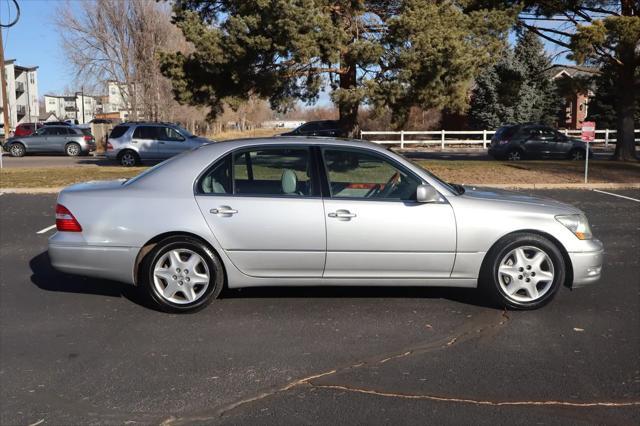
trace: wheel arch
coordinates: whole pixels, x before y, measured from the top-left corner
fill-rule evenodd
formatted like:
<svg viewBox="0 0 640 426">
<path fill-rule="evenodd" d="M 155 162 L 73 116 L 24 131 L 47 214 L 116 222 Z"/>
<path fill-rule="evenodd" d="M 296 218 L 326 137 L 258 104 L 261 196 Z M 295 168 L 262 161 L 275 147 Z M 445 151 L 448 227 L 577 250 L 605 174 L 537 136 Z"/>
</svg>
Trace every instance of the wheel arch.
<svg viewBox="0 0 640 426">
<path fill-rule="evenodd" d="M 144 258 L 158 243 L 167 238 L 179 236 L 192 238 L 197 240 L 206 246 L 213 253 L 219 258 L 222 265 L 225 280 L 225 286 L 227 281 L 227 273 L 226 268 L 218 251 L 208 241 L 197 235 L 186 231 L 172 231 L 160 234 L 152 238 L 141 247 L 136 257 L 134 264 L 134 269 L 133 273 L 134 283 L 137 286 L 140 281 L 140 272 L 139 268 Z"/>
<path fill-rule="evenodd" d="M 126 147 L 119 150 L 116 156 L 116 157 L 119 161 L 124 153 L 125 153 L 129 151 L 133 153 L 140 159 L 140 155 L 138 151 L 134 148 L 129 146 Z"/>
<path fill-rule="evenodd" d="M 535 229 L 519 229 L 503 235 L 494 242 L 484 256 L 481 266 L 481 276 L 486 267 L 491 254 L 496 246 L 503 240 L 515 234 L 520 234 L 525 233 L 537 235 L 545 238 L 552 242 L 558 249 L 562 255 L 566 268 L 565 279 L 564 286 L 570 288 L 573 281 L 573 268 L 572 263 L 567 251 L 561 242 L 551 234 Z"/>
</svg>

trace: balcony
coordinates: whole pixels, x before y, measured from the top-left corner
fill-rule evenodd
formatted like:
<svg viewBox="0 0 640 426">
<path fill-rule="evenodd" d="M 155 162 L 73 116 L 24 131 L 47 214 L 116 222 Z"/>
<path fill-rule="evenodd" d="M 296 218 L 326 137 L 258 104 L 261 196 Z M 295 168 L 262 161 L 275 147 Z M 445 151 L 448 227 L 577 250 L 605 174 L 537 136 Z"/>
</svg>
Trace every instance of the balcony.
<svg viewBox="0 0 640 426">
<path fill-rule="evenodd" d="M 19 116 L 24 116 L 26 113 L 26 106 L 24 105 L 17 105 L 16 109 L 18 117 Z"/>
<path fill-rule="evenodd" d="M 18 96 L 23 93 L 24 93 L 24 83 L 20 82 L 16 82 L 15 87 L 15 91 Z"/>
<path fill-rule="evenodd" d="M 77 111 L 77 108 L 74 106 L 65 106 L 65 111 L 68 112 L 73 112 Z"/>
</svg>

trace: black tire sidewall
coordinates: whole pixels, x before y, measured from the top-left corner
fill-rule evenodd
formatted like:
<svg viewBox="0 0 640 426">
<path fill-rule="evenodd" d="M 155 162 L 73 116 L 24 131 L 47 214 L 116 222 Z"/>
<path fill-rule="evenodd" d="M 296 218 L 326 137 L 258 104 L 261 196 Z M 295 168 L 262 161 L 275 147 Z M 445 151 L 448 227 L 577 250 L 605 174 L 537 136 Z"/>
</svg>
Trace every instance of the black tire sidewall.
<svg viewBox="0 0 640 426">
<path fill-rule="evenodd" d="M 485 287 L 493 301 L 503 307 L 520 310 L 527 310 L 540 308 L 550 302 L 555 296 L 557 292 L 564 282 L 566 274 L 566 266 L 562 254 L 556 245 L 544 237 L 534 234 L 517 234 L 505 238 L 494 246 L 489 254 L 488 263 L 483 273 L 483 279 Z M 551 287 L 543 297 L 532 302 L 518 302 L 510 299 L 503 291 L 498 281 L 497 273 L 500 262 L 504 256 L 512 250 L 522 246 L 532 246 L 543 250 L 550 258 L 554 268 L 554 279 Z"/>
<path fill-rule="evenodd" d="M 180 313 L 195 312 L 205 307 L 214 299 L 218 297 L 224 287 L 225 277 L 224 271 L 222 263 L 216 254 L 211 251 L 207 246 L 195 238 L 183 237 L 170 237 L 162 241 L 149 252 L 142 262 L 141 275 L 141 283 L 145 288 L 147 294 L 155 306 L 164 312 Z M 187 249 L 195 252 L 201 256 L 205 261 L 212 277 L 208 287 L 204 295 L 194 302 L 187 304 L 178 304 L 168 301 L 158 294 L 155 288 L 153 280 L 153 272 L 154 266 L 158 259 L 167 252 L 176 249 Z"/>
</svg>

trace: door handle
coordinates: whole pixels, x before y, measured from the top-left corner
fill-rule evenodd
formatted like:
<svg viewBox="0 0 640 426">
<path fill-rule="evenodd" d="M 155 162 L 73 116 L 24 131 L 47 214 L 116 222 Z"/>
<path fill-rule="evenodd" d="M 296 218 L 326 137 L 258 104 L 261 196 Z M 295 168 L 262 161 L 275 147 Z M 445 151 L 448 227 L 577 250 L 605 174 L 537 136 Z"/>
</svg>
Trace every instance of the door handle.
<svg viewBox="0 0 640 426">
<path fill-rule="evenodd" d="M 211 214 L 228 215 L 232 215 L 238 213 L 238 210 L 232 209 L 231 207 L 227 206 L 221 206 L 218 208 L 209 209 Z"/>
<path fill-rule="evenodd" d="M 332 212 L 328 214 L 328 217 L 341 219 L 344 220 L 348 220 L 357 216 L 355 213 L 352 213 L 347 210 L 337 210 L 336 212 Z"/>
</svg>

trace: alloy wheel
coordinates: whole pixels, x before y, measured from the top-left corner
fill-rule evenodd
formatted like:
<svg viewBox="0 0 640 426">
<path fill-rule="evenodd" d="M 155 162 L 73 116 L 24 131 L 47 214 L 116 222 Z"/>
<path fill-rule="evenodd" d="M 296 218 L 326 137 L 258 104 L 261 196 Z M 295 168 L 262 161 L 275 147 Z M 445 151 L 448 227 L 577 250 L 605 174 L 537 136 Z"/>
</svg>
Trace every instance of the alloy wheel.
<svg viewBox="0 0 640 426">
<path fill-rule="evenodd" d="M 511 161 L 518 161 L 522 159 L 521 153 L 518 151 L 512 151 L 508 153 L 508 160 Z"/>
<path fill-rule="evenodd" d="M 543 297 L 552 287 L 554 279 L 554 268 L 553 263 L 549 255 L 543 250 L 537 247 L 531 246 L 521 246 L 512 250 L 503 257 L 499 264 L 497 274 L 498 281 L 501 289 L 507 298 L 519 303 L 526 302 L 533 302 Z"/>
<path fill-rule="evenodd" d="M 582 160 L 584 159 L 584 155 L 582 151 L 578 150 L 577 150 L 573 152 L 572 157 L 573 160 Z"/>
<path fill-rule="evenodd" d="M 121 160 L 121 164 L 126 167 L 131 167 L 135 165 L 136 164 L 136 160 L 135 156 L 131 153 L 127 152 L 122 155 Z"/>
<path fill-rule="evenodd" d="M 75 156 L 79 155 L 80 151 L 80 149 L 78 145 L 74 143 L 67 145 L 66 151 L 68 156 Z"/>
<path fill-rule="evenodd" d="M 20 145 L 12 145 L 10 149 L 11 154 L 15 157 L 19 157 L 23 155 L 24 153 L 24 148 Z"/>
<path fill-rule="evenodd" d="M 203 257 L 191 250 L 185 249 L 173 249 L 161 256 L 155 264 L 153 272 L 153 283 L 157 294 L 167 301 L 180 305 L 193 303 L 201 298 L 205 293 L 209 285 L 211 276 L 206 262 Z"/>
</svg>

